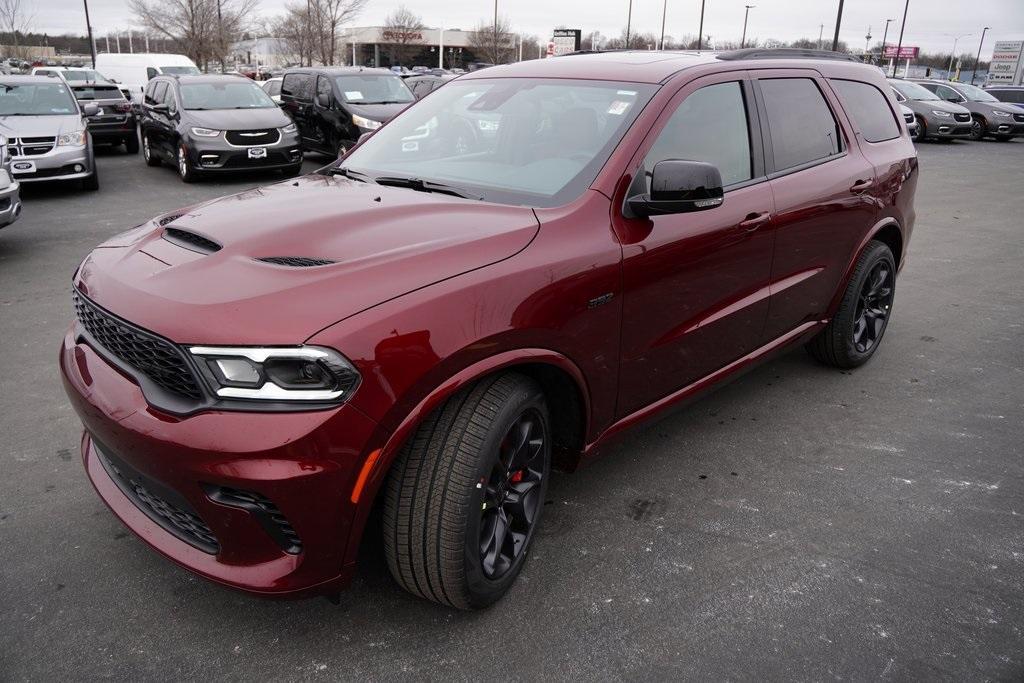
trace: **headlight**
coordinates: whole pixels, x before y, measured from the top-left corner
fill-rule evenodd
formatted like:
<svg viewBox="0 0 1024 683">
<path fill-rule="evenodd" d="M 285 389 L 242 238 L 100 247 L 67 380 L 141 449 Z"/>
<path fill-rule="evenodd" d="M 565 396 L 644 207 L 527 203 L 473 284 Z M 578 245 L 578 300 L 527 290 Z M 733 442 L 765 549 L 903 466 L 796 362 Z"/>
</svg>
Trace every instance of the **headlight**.
<svg viewBox="0 0 1024 683">
<path fill-rule="evenodd" d="M 77 131 L 60 135 L 57 142 L 58 146 L 82 146 L 86 144 L 86 131 L 84 130 Z"/>
<path fill-rule="evenodd" d="M 205 137 L 210 138 L 219 136 L 222 132 L 218 130 L 204 128 L 200 127 L 192 127 L 191 130 L 192 134 L 199 137 Z"/>
<path fill-rule="evenodd" d="M 370 130 L 374 130 L 381 127 L 382 123 L 378 121 L 371 120 L 361 116 L 353 114 L 352 119 L 353 123 L 358 127 Z"/>
<path fill-rule="evenodd" d="M 283 134 L 291 134 L 297 132 L 297 127 L 295 123 L 291 123 L 280 129 Z"/>
<path fill-rule="evenodd" d="M 994 116 L 1001 117 L 1009 117 L 1013 115 L 1011 113 L 998 110 L 993 110 L 992 112 Z"/>
<path fill-rule="evenodd" d="M 937 110 L 933 110 L 932 113 L 937 116 L 943 118 L 948 118 L 952 116 L 952 114 L 948 112 L 944 111 Z"/>
<path fill-rule="evenodd" d="M 250 399 L 272 401 L 339 402 L 347 399 L 359 383 L 360 376 L 352 364 L 334 349 L 313 346 L 291 347 L 205 347 L 195 346 L 188 349 L 215 388 L 218 397 L 229 399 Z"/>
</svg>

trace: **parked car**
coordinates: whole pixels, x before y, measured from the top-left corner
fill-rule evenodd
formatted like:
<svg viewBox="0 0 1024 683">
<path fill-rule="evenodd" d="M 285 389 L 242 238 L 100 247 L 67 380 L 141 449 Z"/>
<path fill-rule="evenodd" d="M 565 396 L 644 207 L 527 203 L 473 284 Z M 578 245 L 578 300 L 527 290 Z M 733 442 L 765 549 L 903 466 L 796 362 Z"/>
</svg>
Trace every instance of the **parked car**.
<svg viewBox="0 0 1024 683">
<path fill-rule="evenodd" d="M 456 77 L 452 75 L 441 76 L 429 75 L 419 75 L 405 79 L 405 84 L 409 87 L 416 99 L 420 99 L 434 90 Z"/>
<path fill-rule="evenodd" d="M 971 138 L 975 140 L 991 137 L 1004 142 L 1016 137 L 1024 136 L 1024 114 L 1013 107 L 1002 103 L 991 94 L 972 84 L 944 81 L 914 79 L 915 82 L 934 93 L 942 100 L 960 105 L 968 110 L 972 116 Z"/>
<path fill-rule="evenodd" d="M 99 83 L 110 82 L 102 74 L 97 71 L 92 69 L 68 67 L 58 66 L 60 67 L 36 67 L 32 69 L 31 75 L 49 76 L 52 75 L 63 79 L 68 82 L 94 82 Z"/>
<path fill-rule="evenodd" d="M 993 86 L 991 85 L 984 88 L 985 91 L 998 99 L 999 101 L 1019 109 L 1024 110 L 1024 86 L 1009 86 L 999 85 Z"/>
<path fill-rule="evenodd" d="M 255 82 L 242 76 L 216 75 L 175 77 L 159 76 L 150 81 L 145 92 L 141 128 L 144 159 L 149 166 L 158 166 L 165 162 L 173 164 L 184 182 L 194 182 L 206 174 L 244 170 L 281 170 L 288 178 L 301 172 L 302 153 L 297 127 Z"/>
<path fill-rule="evenodd" d="M 127 98 L 135 104 L 141 106 L 144 91 L 149 80 L 159 75 L 199 75 L 200 71 L 193 61 L 185 55 L 152 53 L 101 53 L 96 56 L 96 69 L 121 87 Z"/>
<path fill-rule="evenodd" d="M 889 79 L 889 83 L 898 102 L 913 111 L 919 126 L 918 140 L 935 139 L 939 140 L 962 139 L 970 137 L 973 122 L 970 111 L 959 105 L 944 101 L 932 92 L 918 84 L 904 79 Z"/>
<path fill-rule="evenodd" d="M 22 207 L 20 199 L 20 184 L 13 176 L 11 172 L 11 155 L 8 151 L 8 140 L 0 135 L 0 229 L 14 222 L 19 218 Z"/>
<path fill-rule="evenodd" d="M 281 93 L 281 107 L 292 117 L 299 129 L 305 150 L 340 156 L 353 146 L 364 133 L 375 131 L 416 99 L 401 78 L 384 69 L 356 67 L 309 67 L 288 70 L 283 77 Z"/>
<path fill-rule="evenodd" d="M 783 350 L 806 344 L 815 359 L 850 369 L 870 360 L 884 337 L 914 221 L 918 160 L 882 76 L 875 67 L 801 51 L 743 50 L 729 53 L 603 53 L 499 66 L 456 79 L 414 106 L 317 174 L 173 211 L 109 240 L 85 259 L 73 279 L 76 320 L 65 337 L 59 359 L 67 394 L 84 424 L 83 459 L 93 486 L 115 514 L 160 553 L 206 578 L 247 591 L 282 596 L 335 593 L 351 579 L 368 515 L 379 508 L 387 565 L 399 584 L 417 595 L 457 608 L 481 608 L 499 599 L 515 580 L 536 537 L 552 467 L 572 470 L 629 427 L 681 404 Z M 499 117 L 496 137 L 462 150 L 455 142 L 466 117 Z M 434 144 L 406 145 L 428 123 L 437 129 Z"/>
<path fill-rule="evenodd" d="M 137 154 L 139 150 L 138 124 L 133 105 L 127 99 L 117 85 L 109 82 L 96 82 L 68 81 L 69 86 L 79 104 L 94 103 L 98 108 L 97 113 L 87 118 L 87 126 L 94 143 L 115 145 L 123 145 L 129 154 Z"/>
<path fill-rule="evenodd" d="M 919 135 L 920 129 L 913 111 L 908 107 L 899 103 L 899 107 L 909 134 L 910 134 L 911 139 L 917 140 Z"/>
<path fill-rule="evenodd" d="M 282 77 L 274 77 L 264 81 L 261 85 L 262 89 L 267 93 L 276 104 L 281 105 L 281 87 L 283 79 Z"/>
<path fill-rule="evenodd" d="M 86 118 L 98 114 L 98 108 L 93 102 L 80 107 L 67 83 L 62 79 L 51 76 L 25 76 L 13 75 L 0 77 L 0 134 L 7 138 L 7 149 L 11 157 L 11 173 L 21 183 L 57 180 L 79 182 L 84 190 L 97 190 L 99 186 L 92 141 L 86 123 Z"/>
</svg>

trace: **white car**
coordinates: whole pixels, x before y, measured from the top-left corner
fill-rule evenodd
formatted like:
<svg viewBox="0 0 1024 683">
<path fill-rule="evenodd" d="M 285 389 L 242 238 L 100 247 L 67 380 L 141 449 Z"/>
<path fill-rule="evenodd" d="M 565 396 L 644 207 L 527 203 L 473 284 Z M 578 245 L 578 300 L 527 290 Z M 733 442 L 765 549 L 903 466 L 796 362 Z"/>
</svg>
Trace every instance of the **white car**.
<svg viewBox="0 0 1024 683">
<path fill-rule="evenodd" d="M 152 53 L 103 53 L 96 56 L 96 70 L 106 75 L 108 79 L 118 84 L 128 99 L 141 107 L 146 83 L 157 75 L 197 75 L 201 73 L 193 61 L 185 55 Z"/>
<path fill-rule="evenodd" d="M 281 86 L 283 79 L 282 77 L 275 77 L 265 80 L 258 85 L 270 96 L 273 101 L 279 105 L 281 104 Z"/>
</svg>

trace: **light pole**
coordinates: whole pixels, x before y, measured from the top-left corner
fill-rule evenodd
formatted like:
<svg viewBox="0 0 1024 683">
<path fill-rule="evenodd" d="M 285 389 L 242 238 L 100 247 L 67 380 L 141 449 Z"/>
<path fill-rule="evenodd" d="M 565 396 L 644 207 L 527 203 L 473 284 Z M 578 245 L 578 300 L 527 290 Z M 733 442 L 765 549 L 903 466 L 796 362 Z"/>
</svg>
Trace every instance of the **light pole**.
<svg viewBox="0 0 1024 683">
<path fill-rule="evenodd" d="M 697 49 L 699 52 L 702 48 L 703 29 L 705 6 L 705 0 L 702 0 L 701 4 L 700 25 L 699 24 L 698 41 Z"/>
<path fill-rule="evenodd" d="M 902 42 L 904 34 L 906 19 L 909 6 L 909 0 L 906 0 L 901 26 L 900 34 L 895 57 L 893 61 L 893 65 L 892 76 L 895 77 L 897 67 L 899 60 L 899 53 L 902 46 Z"/>
<path fill-rule="evenodd" d="M 96 63 L 96 49 L 90 20 L 87 0 L 83 0 L 84 5 L 88 36 L 92 62 L 92 68 L 95 69 Z"/>
<path fill-rule="evenodd" d="M 865 49 L 865 55 L 868 55 L 869 51 L 871 36 L 872 38 L 871 32 L 871 28 L 869 25 L 867 33 L 865 37 L 866 42 Z"/>
<path fill-rule="evenodd" d="M 493 27 L 494 41 L 494 64 L 497 64 L 499 60 L 498 55 L 499 50 L 498 47 L 498 0 L 495 0 L 494 5 L 494 23 Z"/>
<path fill-rule="evenodd" d="M 743 31 L 741 41 L 741 50 L 745 45 L 745 39 L 747 28 L 748 19 L 749 13 L 749 9 L 757 7 L 754 5 L 745 5 L 745 16 L 744 20 Z"/>
<path fill-rule="evenodd" d="M 968 37 L 973 34 L 964 34 L 957 36 L 948 33 L 943 35 L 954 37 L 954 42 L 949 64 L 947 71 L 947 80 L 952 80 L 948 77 L 952 73 L 953 63 L 956 56 L 956 49 L 957 43 L 959 39 Z"/>
<path fill-rule="evenodd" d="M 663 12 L 661 30 L 661 35 L 659 43 L 659 49 L 664 51 L 664 44 L 665 28 L 667 9 L 667 0 L 663 0 Z"/>
<path fill-rule="evenodd" d="M 984 27 L 981 37 L 973 71 L 972 72 L 971 83 L 973 86 L 978 67 L 980 60 L 980 55 L 986 32 L 991 28 L 989 27 Z"/>
<path fill-rule="evenodd" d="M 884 52 L 886 44 L 887 35 L 889 23 L 896 21 L 893 19 L 886 19 L 885 28 L 883 34 L 882 46 L 879 61 L 880 65 L 884 60 Z"/>
<path fill-rule="evenodd" d="M 631 26 L 631 22 L 632 0 L 629 0 L 625 41 L 624 49 L 629 49 L 630 30 Z"/>
<path fill-rule="evenodd" d="M 844 0 L 839 0 L 838 10 L 833 42 L 832 47 L 832 52 L 838 51 L 839 34 L 843 10 Z"/>
</svg>

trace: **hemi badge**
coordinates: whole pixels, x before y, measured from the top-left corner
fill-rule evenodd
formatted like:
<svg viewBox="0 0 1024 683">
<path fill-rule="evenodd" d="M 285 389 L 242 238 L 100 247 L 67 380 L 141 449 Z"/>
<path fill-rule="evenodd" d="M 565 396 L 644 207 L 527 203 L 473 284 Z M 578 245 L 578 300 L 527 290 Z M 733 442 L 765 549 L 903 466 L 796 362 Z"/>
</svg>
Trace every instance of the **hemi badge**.
<svg viewBox="0 0 1024 683">
<path fill-rule="evenodd" d="M 592 309 L 607 303 L 612 300 L 615 293 L 609 292 L 589 300 L 587 305 L 589 309 Z"/>
</svg>

